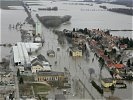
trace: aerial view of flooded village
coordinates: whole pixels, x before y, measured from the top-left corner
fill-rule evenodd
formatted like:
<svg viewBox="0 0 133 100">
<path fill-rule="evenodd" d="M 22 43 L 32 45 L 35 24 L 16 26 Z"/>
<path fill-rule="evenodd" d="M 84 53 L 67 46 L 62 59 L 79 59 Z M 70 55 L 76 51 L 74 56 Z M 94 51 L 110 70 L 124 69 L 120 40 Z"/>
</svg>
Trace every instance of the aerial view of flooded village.
<svg viewBox="0 0 133 100">
<path fill-rule="evenodd" d="M 133 0 L 0 0 L 0 53 L 0 100 L 133 100 L 133 27 L 132 23 L 133 9 Z"/>
</svg>

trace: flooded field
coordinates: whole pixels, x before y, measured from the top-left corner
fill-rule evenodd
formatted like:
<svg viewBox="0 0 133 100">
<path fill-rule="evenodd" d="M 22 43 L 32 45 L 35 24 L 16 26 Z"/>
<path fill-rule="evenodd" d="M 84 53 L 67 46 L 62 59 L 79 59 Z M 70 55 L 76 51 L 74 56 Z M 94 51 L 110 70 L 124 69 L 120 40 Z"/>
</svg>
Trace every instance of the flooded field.
<svg viewBox="0 0 133 100">
<path fill-rule="evenodd" d="M 60 45 L 57 40 L 58 36 L 53 33 L 53 29 L 49 29 L 45 28 L 42 24 L 42 33 L 45 39 L 45 41 L 44 45 L 42 49 L 39 53 L 43 54 L 49 61 L 52 66 L 52 70 L 59 71 L 64 71 L 64 67 L 68 69 L 70 73 L 70 78 L 72 87 L 70 90 L 71 94 L 72 92 L 71 98 L 73 94 L 76 96 L 75 99 L 78 98 L 86 99 L 94 97 L 97 99 L 106 99 L 112 96 L 118 98 L 118 100 L 121 99 L 126 99 L 131 100 L 133 92 L 132 91 L 132 83 L 126 81 L 127 87 L 126 89 L 115 89 L 114 93 L 109 92 L 105 92 L 103 97 L 97 92 L 95 88 L 93 88 L 90 82 L 89 71 L 88 73 L 89 68 L 93 68 L 95 70 L 95 74 L 93 76 L 98 83 L 99 83 L 99 79 L 100 71 L 98 60 L 94 57 L 94 53 L 89 50 L 90 51 L 90 55 L 88 59 L 86 59 L 86 57 L 73 58 L 69 56 L 68 49 L 71 44 L 66 43 L 63 47 Z M 82 11 L 82 9 L 100 9 L 99 4 L 89 3 L 94 5 L 93 6 L 83 5 L 70 5 L 68 4 L 72 2 L 60 1 L 55 2 L 49 1 L 26 1 L 29 5 L 32 11 L 31 13 L 34 20 L 37 21 L 37 19 L 35 15 L 38 14 L 41 16 L 55 15 L 58 16 L 71 15 L 72 17 L 71 21 L 70 22 L 71 24 L 62 25 L 55 29 L 61 30 L 65 29 L 69 29 L 71 30 L 74 28 L 86 28 L 86 27 L 90 29 L 96 28 L 105 29 L 132 29 L 132 17 L 127 15 L 119 14 L 111 12 L 105 11 L 85 11 L 87 10 Z M 27 16 L 26 12 L 24 11 L 22 7 L 12 6 L 17 9 L 15 10 L 5 10 L 1 9 L 1 15 L 2 19 L 1 26 L 1 43 L 9 43 L 14 44 L 19 41 L 21 41 L 21 37 L 20 32 L 15 29 L 9 29 L 9 24 L 15 25 L 18 22 L 24 22 Z M 39 11 L 38 8 L 49 7 L 57 6 L 60 9 L 57 11 Z M 124 32 L 113 32 L 112 34 L 114 35 L 123 36 L 127 37 L 132 38 L 132 32 L 126 32 L 126 36 Z M 10 55 L 10 51 L 11 49 L 3 47 L 1 49 L 1 53 L 2 57 L 4 57 Z M 48 57 L 46 53 L 50 48 L 56 52 L 56 56 L 54 58 Z M 105 77 L 110 77 L 110 75 L 106 68 L 103 68 L 102 72 L 102 76 Z M 60 51 L 57 51 L 57 48 L 60 48 Z M 93 57 L 94 58 L 94 62 L 92 64 L 92 62 Z M 55 61 L 57 61 L 57 65 L 55 65 Z M 113 5 L 106 4 L 112 7 Z M 78 83 L 77 87 L 75 85 Z"/>
</svg>

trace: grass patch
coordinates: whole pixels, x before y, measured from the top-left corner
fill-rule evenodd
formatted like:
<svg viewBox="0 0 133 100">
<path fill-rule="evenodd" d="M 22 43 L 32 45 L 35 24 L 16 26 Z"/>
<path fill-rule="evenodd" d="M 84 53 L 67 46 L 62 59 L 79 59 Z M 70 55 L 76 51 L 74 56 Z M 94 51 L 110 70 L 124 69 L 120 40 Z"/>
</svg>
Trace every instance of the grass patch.
<svg viewBox="0 0 133 100">
<path fill-rule="evenodd" d="M 51 87 L 44 84 L 36 83 L 32 83 L 31 85 L 33 86 L 35 94 L 37 94 L 39 92 L 48 92 L 51 88 Z"/>
<path fill-rule="evenodd" d="M 25 83 L 25 81 L 28 81 L 33 82 L 34 80 L 34 76 L 31 76 L 21 75 Z"/>
<path fill-rule="evenodd" d="M 33 86 L 33 89 L 36 97 L 43 98 L 42 100 L 46 100 L 46 95 L 38 95 L 38 93 L 42 92 L 46 93 L 44 92 L 47 92 L 51 90 L 51 87 L 44 84 L 38 83 L 26 83 L 22 84 L 19 84 L 19 88 L 20 96 L 29 96 L 27 97 L 33 96 L 33 94 L 31 86 Z"/>
<path fill-rule="evenodd" d="M 19 84 L 19 90 L 20 96 L 28 96 L 33 95 L 32 92 L 31 86 L 28 84 Z"/>
</svg>

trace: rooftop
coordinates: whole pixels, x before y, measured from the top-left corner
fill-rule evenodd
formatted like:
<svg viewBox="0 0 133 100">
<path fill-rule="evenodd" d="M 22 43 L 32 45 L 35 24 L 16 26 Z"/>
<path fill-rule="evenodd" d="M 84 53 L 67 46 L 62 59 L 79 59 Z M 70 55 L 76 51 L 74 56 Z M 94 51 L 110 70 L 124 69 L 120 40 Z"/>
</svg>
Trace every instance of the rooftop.
<svg viewBox="0 0 133 100">
<path fill-rule="evenodd" d="M 46 76 L 50 76 L 48 75 L 52 76 L 63 75 L 64 75 L 64 72 L 60 72 L 52 71 L 48 72 L 44 71 L 41 71 L 37 72 L 37 75 L 39 75 L 43 76 L 41 75 Z"/>
<path fill-rule="evenodd" d="M 101 80 L 104 81 L 106 83 L 112 83 L 113 81 L 113 79 L 111 78 L 105 78 Z"/>
<path fill-rule="evenodd" d="M 123 64 L 114 64 L 113 66 L 118 69 L 124 68 L 126 66 Z"/>
<path fill-rule="evenodd" d="M 37 56 L 37 57 L 39 61 L 43 61 L 48 62 L 48 60 L 41 54 Z"/>
<path fill-rule="evenodd" d="M 81 50 L 77 47 L 71 47 L 69 48 L 73 51 L 83 51 Z"/>
</svg>

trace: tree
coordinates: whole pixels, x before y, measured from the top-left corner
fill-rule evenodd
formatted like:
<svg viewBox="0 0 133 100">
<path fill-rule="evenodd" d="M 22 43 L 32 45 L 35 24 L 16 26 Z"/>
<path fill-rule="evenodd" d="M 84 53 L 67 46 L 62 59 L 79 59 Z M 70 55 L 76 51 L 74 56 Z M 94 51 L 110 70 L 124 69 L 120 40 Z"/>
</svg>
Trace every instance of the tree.
<svg viewBox="0 0 133 100">
<path fill-rule="evenodd" d="M 90 75 L 90 79 L 91 79 L 91 75 L 95 73 L 95 70 L 93 68 L 89 68 L 89 70 L 88 70 Z"/>
<path fill-rule="evenodd" d="M 133 61 L 131 65 L 133 66 Z"/>
<path fill-rule="evenodd" d="M 98 61 L 99 61 L 100 73 L 100 75 L 99 80 L 101 78 L 102 70 L 104 66 L 105 62 L 103 58 L 101 56 Z"/>
<path fill-rule="evenodd" d="M 115 55 L 116 53 L 116 49 L 112 49 L 111 53 Z"/>
<path fill-rule="evenodd" d="M 82 29 L 77 30 L 82 33 L 84 33 L 84 30 Z"/>
<path fill-rule="evenodd" d="M 130 64 L 130 59 L 128 59 L 127 64 L 128 67 L 130 67 L 131 63 Z"/>
<path fill-rule="evenodd" d="M 104 53 L 104 55 L 107 55 L 107 50 L 105 50 Z"/>
<path fill-rule="evenodd" d="M 121 59 L 120 64 L 123 64 L 122 60 Z"/>
<path fill-rule="evenodd" d="M 17 73 L 17 77 L 20 77 L 20 70 L 18 68 Z"/>
<path fill-rule="evenodd" d="M 73 28 L 73 32 L 75 32 L 75 28 Z"/>
<path fill-rule="evenodd" d="M 22 77 L 20 77 L 19 82 L 19 84 L 23 84 L 24 82 Z"/>
<path fill-rule="evenodd" d="M 87 30 L 89 29 L 85 28 L 84 29 L 84 33 L 87 34 L 88 33 Z"/>
<path fill-rule="evenodd" d="M 9 100 L 13 100 L 14 96 L 13 98 L 13 94 L 9 94 Z"/>
</svg>

